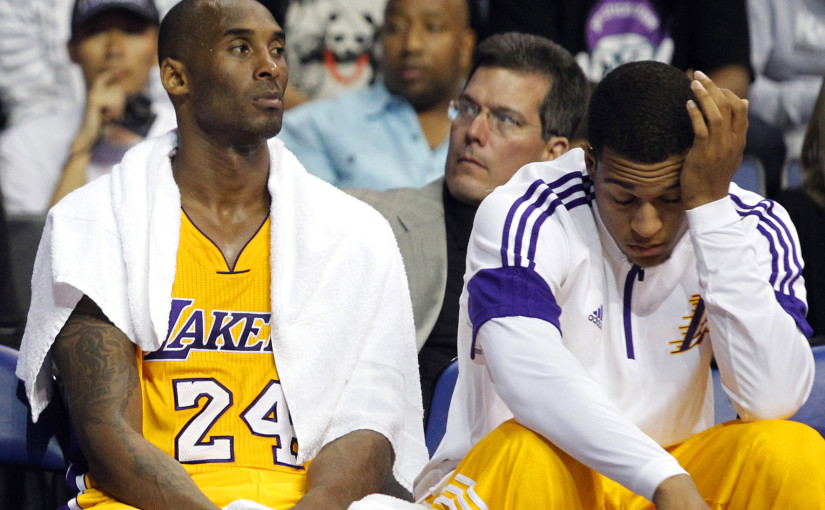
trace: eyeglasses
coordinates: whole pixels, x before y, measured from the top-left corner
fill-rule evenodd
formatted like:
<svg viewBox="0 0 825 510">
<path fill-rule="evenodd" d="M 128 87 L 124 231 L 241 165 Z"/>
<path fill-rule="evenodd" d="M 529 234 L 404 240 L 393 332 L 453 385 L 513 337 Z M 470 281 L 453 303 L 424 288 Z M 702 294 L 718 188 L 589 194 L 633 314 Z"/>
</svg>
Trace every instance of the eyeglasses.
<svg viewBox="0 0 825 510">
<path fill-rule="evenodd" d="M 530 124 L 523 119 L 511 113 L 499 111 L 493 111 L 477 104 L 465 98 L 459 98 L 450 102 L 448 110 L 448 116 L 451 121 L 465 125 L 469 125 L 483 110 L 488 124 L 495 133 L 504 137 L 511 136 L 527 128 L 541 128 L 541 126 Z"/>
</svg>

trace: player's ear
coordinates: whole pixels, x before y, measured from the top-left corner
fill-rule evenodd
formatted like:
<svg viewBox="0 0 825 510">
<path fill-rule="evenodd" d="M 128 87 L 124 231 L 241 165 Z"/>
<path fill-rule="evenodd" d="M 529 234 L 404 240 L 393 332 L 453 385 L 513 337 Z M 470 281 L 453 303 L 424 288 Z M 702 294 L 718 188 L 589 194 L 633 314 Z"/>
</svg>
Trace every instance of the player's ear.
<svg viewBox="0 0 825 510">
<path fill-rule="evenodd" d="M 570 144 L 567 137 L 556 136 L 552 136 L 547 140 L 545 141 L 545 145 L 543 153 L 543 161 L 550 161 L 559 157 L 569 150 Z"/>
<path fill-rule="evenodd" d="M 188 93 L 188 79 L 186 75 L 186 70 L 185 66 L 181 61 L 170 58 L 165 58 L 160 66 L 161 81 L 164 88 L 170 96 L 179 96 Z"/>
</svg>

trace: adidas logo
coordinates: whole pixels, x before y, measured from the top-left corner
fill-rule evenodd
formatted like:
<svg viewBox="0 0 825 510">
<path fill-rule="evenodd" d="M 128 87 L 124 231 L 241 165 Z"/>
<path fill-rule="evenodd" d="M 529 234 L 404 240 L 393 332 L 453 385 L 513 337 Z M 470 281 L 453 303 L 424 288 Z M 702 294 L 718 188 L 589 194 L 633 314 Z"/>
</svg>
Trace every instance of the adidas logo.
<svg viewBox="0 0 825 510">
<path fill-rule="evenodd" d="M 603 311 L 603 306 L 599 306 L 599 308 L 593 311 L 588 317 L 589 321 L 595 323 L 601 331 L 602 327 Z"/>
</svg>

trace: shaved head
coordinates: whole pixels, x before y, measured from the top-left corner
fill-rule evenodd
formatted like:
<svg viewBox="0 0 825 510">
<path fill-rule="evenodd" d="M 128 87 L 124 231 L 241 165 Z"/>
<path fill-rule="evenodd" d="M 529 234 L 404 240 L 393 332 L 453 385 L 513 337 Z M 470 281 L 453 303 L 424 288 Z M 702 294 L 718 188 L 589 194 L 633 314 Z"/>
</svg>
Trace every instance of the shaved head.
<svg viewBox="0 0 825 510">
<path fill-rule="evenodd" d="M 203 46 L 208 31 L 216 26 L 217 22 L 225 8 L 237 2 L 233 0 L 182 0 L 174 6 L 164 17 L 160 25 L 158 39 L 158 62 L 162 63 L 165 58 L 172 58 L 178 60 L 185 60 L 193 46 Z M 272 17 L 270 12 L 261 4 L 264 15 Z"/>
</svg>

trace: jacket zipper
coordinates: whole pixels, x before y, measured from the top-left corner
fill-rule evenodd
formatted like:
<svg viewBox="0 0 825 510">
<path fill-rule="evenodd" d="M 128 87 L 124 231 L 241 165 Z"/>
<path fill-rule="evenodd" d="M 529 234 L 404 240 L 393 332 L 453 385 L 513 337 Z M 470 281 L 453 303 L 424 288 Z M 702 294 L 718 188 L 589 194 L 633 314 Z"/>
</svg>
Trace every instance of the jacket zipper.
<svg viewBox="0 0 825 510">
<path fill-rule="evenodd" d="M 637 275 L 640 282 L 644 280 L 644 268 L 634 264 L 631 268 L 627 275 L 624 288 L 623 305 L 623 322 L 627 355 L 628 359 L 635 359 L 634 345 L 632 332 L 631 309 L 633 285 L 636 279 Z"/>
</svg>

